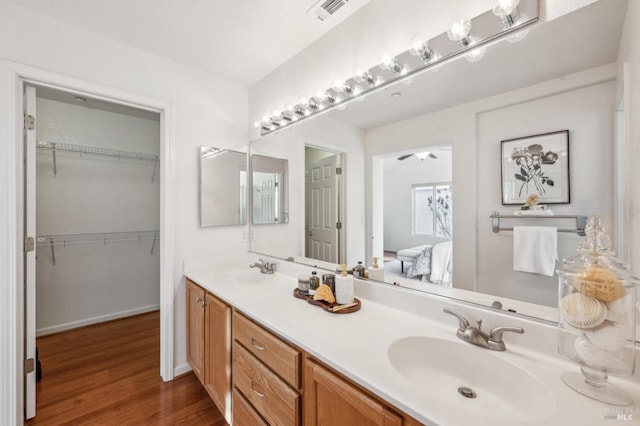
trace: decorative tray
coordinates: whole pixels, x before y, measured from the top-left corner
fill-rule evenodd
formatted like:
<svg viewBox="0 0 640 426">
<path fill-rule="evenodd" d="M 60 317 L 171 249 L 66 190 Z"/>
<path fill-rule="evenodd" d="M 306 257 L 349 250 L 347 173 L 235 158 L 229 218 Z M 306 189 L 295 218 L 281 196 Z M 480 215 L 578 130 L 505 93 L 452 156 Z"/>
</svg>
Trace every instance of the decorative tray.
<svg viewBox="0 0 640 426">
<path fill-rule="evenodd" d="M 313 296 L 301 294 L 297 287 L 293 292 L 294 297 L 305 300 L 309 303 L 315 305 L 319 306 L 326 311 L 332 313 L 339 314 L 343 314 L 352 313 L 360 310 L 361 306 L 361 303 L 359 299 L 355 298 L 353 304 L 341 305 L 334 303 L 328 303 L 327 301 L 319 300 L 313 300 Z"/>
</svg>

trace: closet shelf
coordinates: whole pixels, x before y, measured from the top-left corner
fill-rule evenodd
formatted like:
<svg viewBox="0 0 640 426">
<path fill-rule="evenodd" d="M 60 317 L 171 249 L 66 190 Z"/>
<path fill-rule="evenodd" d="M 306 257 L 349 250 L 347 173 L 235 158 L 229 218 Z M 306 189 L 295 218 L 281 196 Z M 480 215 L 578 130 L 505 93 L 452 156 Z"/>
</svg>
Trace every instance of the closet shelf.
<svg viewBox="0 0 640 426">
<path fill-rule="evenodd" d="M 81 154 L 94 155 L 110 157 L 120 159 L 130 159 L 148 161 L 154 162 L 154 168 L 152 178 L 152 183 L 155 179 L 155 175 L 160 158 L 159 155 L 133 152 L 123 151 L 89 146 L 39 140 L 41 141 L 37 141 L 36 147 L 43 150 L 45 149 L 53 151 L 53 167 L 54 175 L 57 175 L 57 171 L 56 152 L 59 151 L 80 153 Z"/>
<path fill-rule="evenodd" d="M 539 216 L 529 215 L 531 216 L 523 215 L 501 215 L 499 212 L 495 211 L 491 213 L 490 217 L 492 221 L 492 229 L 495 234 L 501 231 L 512 231 L 514 227 L 500 227 L 500 219 L 523 219 L 527 220 L 532 219 L 543 219 L 547 220 L 562 219 L 571 219 L 575 221 L 576 227 L 571 229 L 561 228 L 556 229 L 559 232 L 565 232 L 576 233 L 581 236 L 586 236 L 585 231 L 587 220 L 587 216 L 579 215 L 543 215 Z"/>
<path fill-rule="evenodd" d="M 55 235 L 44 235 L 36 237 L 36 243 L 38 247 L 44 247 L 49 246 L 51 249 L 51 255 L 54 266 L 56 262 L 55 253 L 55 247 L 85 244 L 94 244 L 98 243 L 107 245 L 109 243 L 135 241 L 139 242 L 146 241 L 152 241 L 150 253 L 152 256 L 158 240 L 160 236 L 160 230 L 147 230 L 143 231 L 112 232 L 102 233 L 63 234 Z"/>
</svg>

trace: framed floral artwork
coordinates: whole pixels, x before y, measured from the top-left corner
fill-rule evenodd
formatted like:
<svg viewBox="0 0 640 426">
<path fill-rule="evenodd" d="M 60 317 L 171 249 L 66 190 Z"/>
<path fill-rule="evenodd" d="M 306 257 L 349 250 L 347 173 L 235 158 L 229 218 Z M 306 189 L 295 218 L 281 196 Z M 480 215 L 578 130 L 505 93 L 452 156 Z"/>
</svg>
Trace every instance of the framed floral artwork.
<svg viewBox="0 0 640 426">
<path fill-rule="evenodd" d="M 565 204 L 570 203 L 569 135 L 569 130 L 564 130 L 501 141 L 501 175 L 502 205 L 516 205 L 523 204 L 530 195 L 537 193 L 540 197 L 540 203 L 547 204 Z"/>
</svg>

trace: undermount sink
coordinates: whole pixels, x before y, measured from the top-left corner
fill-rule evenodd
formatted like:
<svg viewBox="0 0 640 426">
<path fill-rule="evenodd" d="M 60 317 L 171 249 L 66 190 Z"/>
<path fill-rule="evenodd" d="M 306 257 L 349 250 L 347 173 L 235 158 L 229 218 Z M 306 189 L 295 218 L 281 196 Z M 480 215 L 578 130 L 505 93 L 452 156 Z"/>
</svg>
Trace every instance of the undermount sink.
<svg viewBox="0 0 640 426">
<path fill-rule="evenodd" d="M 248 284 L 259 283 L 263 281 L 266 275 L 262 273 L 257 269 L 250 269 L 246 270 L 242 269 L 243 270 L 236 270 L 231 273 L 236 282 L 241 284 L 245 283 Z"/>
<path fill-rule="evenodd" d="M 459 410 L 471 411 L 474 415 L 513 421 L 538 420 L 548 416 L 555 407 L 555 403 L 549 391 L 539 380 L 519 367 L 497 356 L 489 350 L 465 343 L 421 336 L 415 336 L 397 340 L 389 346 L 388 357 L 393 367 L 407 380 L 428 398 L 448 404 Z"/>
</svg>

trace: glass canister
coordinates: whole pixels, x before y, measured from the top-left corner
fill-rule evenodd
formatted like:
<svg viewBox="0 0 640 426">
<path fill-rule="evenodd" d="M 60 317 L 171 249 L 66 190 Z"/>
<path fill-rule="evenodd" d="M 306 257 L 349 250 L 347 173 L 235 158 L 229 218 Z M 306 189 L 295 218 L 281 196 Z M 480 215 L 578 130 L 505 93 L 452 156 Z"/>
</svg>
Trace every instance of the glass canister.
<svg viewBox="0 0 640 426">
<path fill-rule="evenodd" d="M 610 239 L 597 215 L 587 220 L 586 237 L 580 241 L 576 255 L 565 260 L 558 270 L 559 280 L 559 332 L 558 350 L 560 354 L 581 367 L 581 373 L 567 372 L 562 374 L 562 381 L 576 391 L 596 400 L 620 406 L 633 404 L 633 398 L 608 382 L 608 375 L 633 376 L 635 356 L 635 292 L 640 280 L 631 275 L 629 266 L 619 259 L 615 258 Z"/>
</svg>

